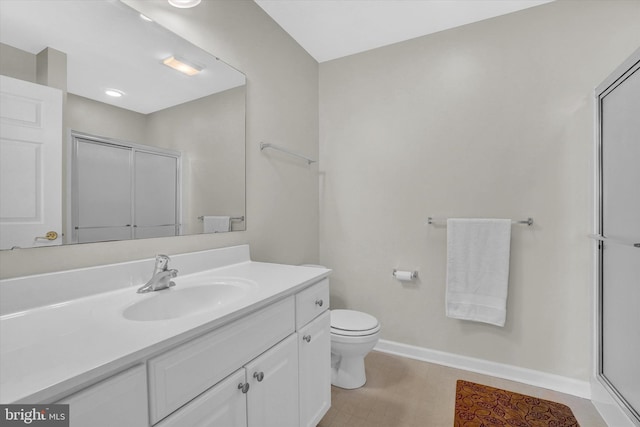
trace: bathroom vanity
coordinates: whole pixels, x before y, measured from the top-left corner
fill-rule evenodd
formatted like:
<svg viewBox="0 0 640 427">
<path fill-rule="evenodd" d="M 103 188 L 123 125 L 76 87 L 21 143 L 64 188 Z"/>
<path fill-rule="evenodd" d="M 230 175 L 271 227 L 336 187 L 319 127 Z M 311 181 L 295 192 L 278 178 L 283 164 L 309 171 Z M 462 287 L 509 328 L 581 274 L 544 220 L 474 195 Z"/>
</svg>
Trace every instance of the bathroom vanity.
<svg viewBox="0 0 640 427">
<path fill-rule="evenodd" d="M 0 403 L 69 403 L 71 426 L 187 426 L 199 424 L 229 426 L 315 426 L 330 407 L 330 368 L 329 269 L 252 262 L 249 256 L 249 246 L 234 247 L 172 256 L 171 267 L 179 270 L 175 288 L 144 294 L 135 293 L 153 270 L 153 259 L 0 281 L 3 300 L 0 337 Z M 36 295 L 37 306 L 29 306 L 30 295 Z"/>
</svg>

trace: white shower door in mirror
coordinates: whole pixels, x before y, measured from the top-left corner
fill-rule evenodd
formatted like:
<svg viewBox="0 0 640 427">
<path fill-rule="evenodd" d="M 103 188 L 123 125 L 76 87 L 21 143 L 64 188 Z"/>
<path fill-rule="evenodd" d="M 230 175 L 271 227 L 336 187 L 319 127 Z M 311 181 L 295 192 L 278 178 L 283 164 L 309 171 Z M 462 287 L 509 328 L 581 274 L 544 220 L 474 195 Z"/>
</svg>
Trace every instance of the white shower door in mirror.
<svg viewBox="0 0 640 427">
<path fill-rule="evenodd" d="M 141 238 L 174 236 L 180 234 L 180 174 L 181 152 L 162 150 L 154 147 L 74 134 L 73 139 L 73 153 L 70 172 L 72 179 L 71 187 L 72 235 L 73 243 L 80 243 Z"/>
</svg>

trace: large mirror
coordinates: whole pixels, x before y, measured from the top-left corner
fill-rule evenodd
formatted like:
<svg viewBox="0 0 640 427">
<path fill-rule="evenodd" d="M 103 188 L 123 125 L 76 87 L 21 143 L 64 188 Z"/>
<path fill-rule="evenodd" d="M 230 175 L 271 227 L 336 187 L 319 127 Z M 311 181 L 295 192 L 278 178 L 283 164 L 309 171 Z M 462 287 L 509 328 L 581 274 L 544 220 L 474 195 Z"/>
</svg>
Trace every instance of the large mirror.
<svg viewBox="0 0 640 427">
<path fill-rule="evenodd" d="M 245 76 L 210 53 L 200 49 L 116 0 L 1 0 L 0 5 L 0 67 L 2 95 L 0 157 L 0 249 L 20 248 L 91 242 L 245 230 Z"/>
</svg>

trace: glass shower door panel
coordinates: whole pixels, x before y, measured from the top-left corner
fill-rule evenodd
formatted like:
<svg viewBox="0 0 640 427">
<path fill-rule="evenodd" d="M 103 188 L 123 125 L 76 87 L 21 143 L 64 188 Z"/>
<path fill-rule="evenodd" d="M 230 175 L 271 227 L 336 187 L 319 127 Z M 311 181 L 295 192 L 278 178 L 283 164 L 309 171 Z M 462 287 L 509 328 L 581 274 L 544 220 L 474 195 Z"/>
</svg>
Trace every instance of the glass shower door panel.
<svg viewBox="0 0 640 427">
<path fill-rule="evenodd" d="M 177 158 L 149 152 L 136 151 L 135 158 L 135 238 L 176 236 L 178 228 L 178 217 L 177 213 L 178 199 L 178 162 Z"/>
<path fill-rule="evenodd" d="M 640 248 L 634 247 L 633 243 L 640 242 L 640 72 L 636 66 L 636 71 L 618 82 L 601 100 L 601 161 L 602 217 L 601 234 L 605 236 L 602 252 L 601 277 L 601 374 L 636 416 L 640 411 L 640 325 Z"/>
<path fill-rule="evenodd" d="M 79 243 L 127 239 L 131 238 L 131 203 L 132 198 L 131 185 L 131 150 L 117 146 L 86 141 L 78 141 L 76 160 L 77 172 L 77 234 Z"/>
<path fill-rule="evenodd" d="M 629 246 L 605 242 L 603 253 L 603 276 L 602 303 L 602 333 L 603 341 L 602 372 L 606 378 L 633 408 L 636 412 L 640 412 L 640 347 L 640 308 L 638 304 L 640 300 L 640 249 Z"/>
<path fill-rule="evenodd" d="M 602 143 L 603 193 L 603 234 L 608 237 L 640 240 L 640 70 L 637 71 L 627 78 L 602 99 Z"/>
</svg>

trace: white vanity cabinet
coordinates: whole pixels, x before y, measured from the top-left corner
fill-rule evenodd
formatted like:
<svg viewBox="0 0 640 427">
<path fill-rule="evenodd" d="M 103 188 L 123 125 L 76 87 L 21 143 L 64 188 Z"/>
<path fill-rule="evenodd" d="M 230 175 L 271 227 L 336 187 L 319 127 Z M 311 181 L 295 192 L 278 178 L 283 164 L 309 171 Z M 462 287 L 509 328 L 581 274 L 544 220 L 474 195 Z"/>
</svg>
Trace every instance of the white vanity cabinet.
<svg viewBox="0 0 640 427">
<path fill-rule="evenodd" d="M 52 403 L 70 404 L 70 426 L 183 427 L 282 427 L 315 426 L 330 407 L 330 337 L 328 269 L 292 266 L 251 261 L 248 244 L 172 256 L 172 264 L 183 273 L 172 290 L 143 295 L 124 283 L 142 282 L 148 275 L 152 259 L 0 281 L 3 297 L 0 309 L 3 338 L 0 342 L 0 393 L 5 403 Z M 242 294 L 219 292 L 220 300 L 207 300 L 191 290 L 224 283 L 242 288 Z M 126 314 L 133 305 L 147 314 L 146 320 L 134 320 Z M 39 296 L 34 302 L 21 297 L 26 293 Z M 175 313 L 178 317 L 164 318 L 165 313 Z M 47 335 L 47 340 L 37 339 L 38 333 Z M 169 311 L 179 304 L 178 312 Z M 19 312 L 19 316 L 4 315 Z"/>
<path fill-rule="evenodd" d="M 329 289 L 329 279 L 325 279 L 296 295 L 296 320 L 298 339 L 299 371 L 300 427 L 315 427 L 326 413 L 331 405 L 330 336 Z"/>
<path fill-rule="evenodd" d="M 148 426 L 147 385 L 146 374 L 144 365 L 139 365 L 78 392 L 56 403 L 70 405 L 70 427 L 79 427 Z"/>
<path fill-rule="evenodd" d="M 293 334 L 283 341 L 222 381 L 182 408 L 159 423 L 157 427 L 210 426 L 231 427 L 273 427 L 296 426 L 298 421 L 298 391 L 297 334 Z"/>
<path fill-rule="evenodd" d="M 70 405 L 71 426 L 192 427 L 315 427 L 330 407 L 331 390 L 330 379 L 330 341 L 329 284 L 328 279 L 323 279 L 296 293 L 287 293 L 244 313 L 238 313 L 224 323 L 203 328 L 199 335 L 156 351 L 129 368 L 56 402 Z"/>
<path fill-rule="evenodd" d="M 290 297 L 152 359 L 148 361 L 151 419 L 160 427 L 174 427 L 192 425 L 231 427 L 275 427 L 316 426 L 330 407 L 330 319 L 328 310 L 329 282 L 325 279 Z"/>
<path fill-rule="evenodd" d="M 210 388 L 294 332 L 294 317 L 295 309 L 293 297 L 289 297 L 265 308 L 206 334 L 181 346 L 148 360 L 149 391 L 151 422 L 154 424 Z"/>
</svg>

